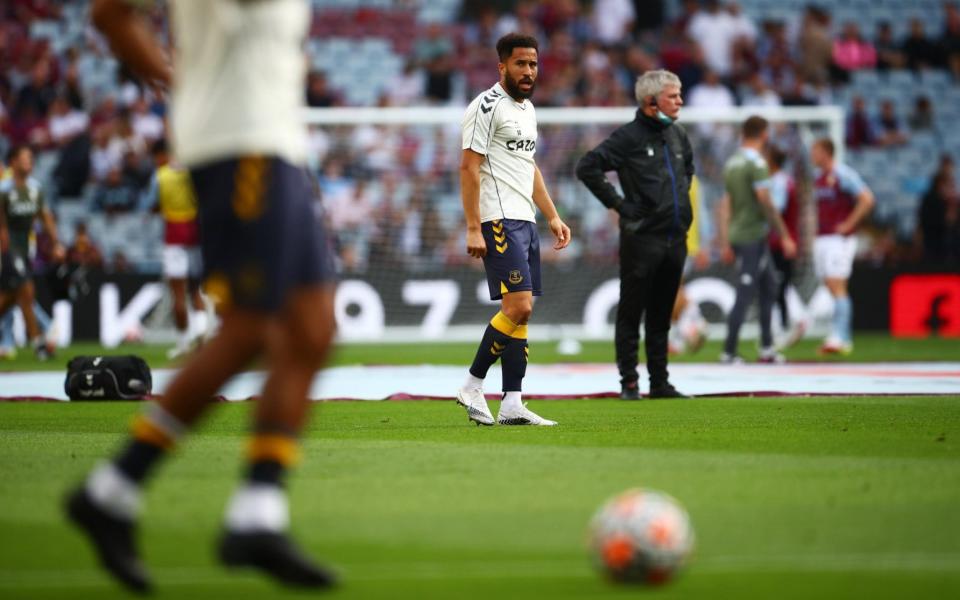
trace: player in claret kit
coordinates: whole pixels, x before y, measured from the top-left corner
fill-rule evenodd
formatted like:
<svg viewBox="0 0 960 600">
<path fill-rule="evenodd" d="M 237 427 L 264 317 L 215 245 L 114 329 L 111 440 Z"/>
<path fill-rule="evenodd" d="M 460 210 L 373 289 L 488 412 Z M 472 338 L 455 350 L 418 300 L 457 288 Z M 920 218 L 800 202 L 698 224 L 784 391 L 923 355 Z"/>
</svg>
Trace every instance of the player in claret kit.
<svg viewBox="0 0 960 600">
<path fill-rule="evenodd" d="M 856 230 L 875 205 L 874 196 L 861 177 L 849 166 L 835 161 L 835 146 L 829 138 L 816 140 L 811 149 L 811 160 L 816 170 L 814 174 L 814 198 L 817 209 L 817 235 L 814 242 L 814 263 L 817 276 L 824 282 L 835 302 L 831 331 L 819 350 L 823 354 L 849 354 L 853 351 L 852 330 L 853 307 L 848 291 L 848 284 L 857 250 Z"/>
<path fill-rule="evenodd" d="M 501 310 L 492 319 L 486 329 L 465 383 L 457 393 L 457 402 L 466 409 L 468 417 L 479 425 L 494 425 L 494 420 L 484 397 L 483 382 L 488 370 L 497 359 L 501 359 L 503 378 L 503 399 L 497 418 L 498 424 L 551 426 L 557 424 L 532 412 L 521 402 L 521 385 L 528 359 L 527 324 L 533 309 L 533 296 L 541 296 L 540 243 L 535 220 L 537 207 L 543 213 L 556 240 L 554 248 L 560 250 L 569 245 L 571 232 L 559 216 L 534 159 L 538 136 L 536 114 L 530 99 L 534 91 L 538 70 L 538 47 L 536 39 L 528 35 L 509 34 L 497 41 L 500 81 L 474 99 L 466 111 L 462 125 L 461 193 L 467 229 L 466 238 L 468 255 L 483 259 L 491 299 L 501 301 Z"/>
<path fill-rule="evenodd" d="M 777 283 L 775 300 L 780 312 L 782 336 L 776 345 L 778 350 L 783 350 L 795 345 L 802 337 L 807 327 L 802 316 L 796 314 L 791 322 L 790 313 L 786 298 L 786 292 L 793 278 L 796 259 L 787 257 L 784 252 L 782 239 L 776 231 L 771 230 L 768 239 L 772 261 L 777 275 Z M 799 239 L 799 207 L 798 192 L 795 180 L 784 168 L 787 157 L 783 150 L 775 146 L 769 146 L 766 156 L 770 173 L 770 198 L 775 207 L 779 211 L 792 239 L 797 243 Z"/>
</svg>

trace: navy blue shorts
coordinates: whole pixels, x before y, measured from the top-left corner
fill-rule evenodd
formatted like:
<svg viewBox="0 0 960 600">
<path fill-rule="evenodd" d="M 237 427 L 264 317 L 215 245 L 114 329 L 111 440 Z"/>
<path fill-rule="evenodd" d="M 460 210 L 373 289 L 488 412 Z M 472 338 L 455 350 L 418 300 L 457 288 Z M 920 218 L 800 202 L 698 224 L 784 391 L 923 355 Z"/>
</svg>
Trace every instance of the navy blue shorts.
<svg viewBox="0 0 960 600">
<path fill-rule="evenodd" d="M 534 296 L 541 296 L 540 243 L 536 223 L 520 220 L 506 219 L 485 222 L 480 226 L 486 243 L 487 253 L 483 260 L 491 299 L 500 300 L 505 292 L 532 291 Z"/>
<path fill-rule="evenodd" d="M 307 174 L 303 169 L 276 157 L 250 156 L 218 161 L 190 170 L 199 206 L 199 219 L 205 290 L 224 305 L 269 312 L 279 312 L 292 291 L 334 281 L 334 269 L 328 237 L 314 206 L 315 195 Z"/>
</svg>

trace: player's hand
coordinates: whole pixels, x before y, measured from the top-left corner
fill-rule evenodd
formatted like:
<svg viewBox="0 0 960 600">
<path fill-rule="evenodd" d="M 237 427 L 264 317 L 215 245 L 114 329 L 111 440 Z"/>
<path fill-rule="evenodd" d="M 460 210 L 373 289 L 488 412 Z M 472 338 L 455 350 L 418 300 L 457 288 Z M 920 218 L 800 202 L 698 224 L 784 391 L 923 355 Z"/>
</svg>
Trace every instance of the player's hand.
<svg viewBox="0 0 960 600">
<path fill-rule="evenodd" d="M 54 262 L 63 262 L 66 257 L 66 253 L 65 249 L 62 244 L 58 243 L 53 246 L 51 254 L 52 258 Z"/>
<path fill-rule="evenodd" d="M 550 228 L 557 241 L 554 246 L 554 250 L 561 250 L 567 247 L 571 240 L 571 232 L 569 228 L 559 217 L 556 217 L 549 222 Z"/>
<path fill-rule="evenodd" d="M 486 244 L 480 229 L 468 229 L 466 237 L 467 254 L 474 258 L 483 258 L 487 252 Z"/>
<path fill-rule="evenodd" d="M 847 221 L 843 221 L 837 225 L 835 229 L 835 233 L 846 236 L 852 232 L 853 228 Z"/>
<path fill-rule="evenodd" d="M 720 258 L 723 263 L 727 265 L 733 264 L 736 258 L 734 252 L 729 244 L 722 244 L 720 251 Z"/>
<path fill-rule="evenodd" d="M 624 199 L 614 209 L 623 220 L 634 221 L 641 219 L 644 215 L 644 211 L 642 209 L 640 204 L 636 202 L 629 202 Z"/>
<path fill-rule="evenodd" d="M 795 258 L 797 254 L 797 246 L 792 237 L 787 237 L 783 238 L 782 243 L 782 247 L 784 256 L 789 259 Z"/>
</svg>

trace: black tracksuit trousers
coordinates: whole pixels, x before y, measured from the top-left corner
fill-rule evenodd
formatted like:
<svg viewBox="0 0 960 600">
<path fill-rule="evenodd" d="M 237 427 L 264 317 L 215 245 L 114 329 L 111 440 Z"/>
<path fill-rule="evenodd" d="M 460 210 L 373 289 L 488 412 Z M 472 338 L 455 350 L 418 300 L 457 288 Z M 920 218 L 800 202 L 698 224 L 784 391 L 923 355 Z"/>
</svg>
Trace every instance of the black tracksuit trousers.
<svg viewBox="0 0 960 600">
<path fill-rule="evenodd" d="M 668 337 L 673 307 L 681 280 L 687 252 L 685 236 L 669 236 L 665 234 L 631 234 L 621 231 L 620 246 L 620 298 L 617 310 L 615 338 L 617 364 L 623 384 L 637 382 L 639 332 L 640 320 L 644 319 L 647 366 L 651 387 L 659 386 L 667 382 Z"/>
</svg>

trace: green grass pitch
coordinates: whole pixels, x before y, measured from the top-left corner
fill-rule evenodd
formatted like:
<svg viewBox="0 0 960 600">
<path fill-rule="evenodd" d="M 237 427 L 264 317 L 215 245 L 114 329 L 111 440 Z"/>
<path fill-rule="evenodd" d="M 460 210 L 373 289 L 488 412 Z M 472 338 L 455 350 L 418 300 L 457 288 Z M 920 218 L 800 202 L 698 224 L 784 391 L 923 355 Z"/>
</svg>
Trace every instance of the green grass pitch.
<svg viewBox="0 0 960 600">
<path fill-rule="evenodd" d="M 555 429 L 476 428 L 451 401 L 318 404 L 304 441 L 305 461 L 291 479 L 294 535 L 312 552 L 340 570 L 344 585 L 329 598 L 719 598 L 955 598 L 960 596 L 960 407 L 956 398 L 885 398 L 706 399 L 685 401 L 560 401 L 535 403 L 535 408 L 562 424 Z M 57 506 L 65 489 L 117 445 L 138 405 L 130 403 L 80 404 L 7 404 L 0 405 L 0 599 L 127 598 L 98 568 L 84 541 L 64 523 Z M 226 573 L 213 561 L 213 548 L 225 499 L 235 484 L 250 404 L 222 405 L 166 466 L 148 489 L 142 548 L 159 587 L 158 598 L 231 600 L 300 597 L 254 575 Z M 649 593 L 612 586 L 594 573 L 584 548 L 586 524 L 595 509 L 611 494 L 638 485 L 665 490 L 680 499 L 690 512 L 698 537 L 696 553 L 684 574 L 668 587 Z"/>
<path fill-rule="evenodd" d="M 661 598 L 948 598 L 960 595 L 960 408 L 957 398 L 860 398 L 719 399 L 666 402 L 567 401 L 534 403 L 536 409 L 562 423 L 557 429 L 475 428 L 452 402 L 325 403 L 317 406 L 305 442 L 305 461 L 292 478 L 294 532 L 309 550 L 339 568 L 345 583 L 330 598 L 617 598 L 638 593 L 608 584 L 594 572 L 584 547 L 586 522 L 605 498 L 628 487 L 647 486 L 671 492 L 688 508 L 698 535 L 697 552 L 679 580 L 647 596 Z M 126 598 L 99 570 L 83 540 L 63 522 L 57 507 L 64 490 L 118 444 L 137 405 L 115 404 L 0 404 L 0 598 Z M 227 573 L 214 562 L 212 549 L 225 500 L 236 482 L 249 405 L 221 405 L 149 488 L 142 546 L 164 598 L 254 598 L 297 597 L 254 575 Z M 467 364 L 474 344 L 342 345 L 331 364 Z M 832 360 L 879 361 L 957 359 L 955 340 L 892 340 L 884 336 L 860 335 L 854 356 Z M 611 362 L 611 343 L 587 343 L 579 356 L 558 356 L 555 343 L 534 344 L 535 361 Z M 96 345 L 76 345 L 49 363 L 38 363 L 27 353 L 0 364 L 0 370 L 60 370 L 71 355 L 103 353 Z M 141 353 L 154 367 L 169 366 L 161 346 L 129 346 L 112 351 Z M 816 341 L 808 340 L 787 354 L 791 360 L 815 360 Z M 711 342 L 698 356 L 674 360 L 714 360 L 720 346 Z"/>
<path fill-rule="evenodd" d="M 880 334 L 860 334 L 856 336 L 856 351 L 848 357 L 835 356 L 824 359 L 816 353 L 821 340 L 808 338 L 786 352 L 787 360 L 798 361 L 863 362 L 960 360 L 957 340 L 942 338 L 916 339 L 896 339 Z M 386 344 L 347 344 L 338 346 L 330 361 L 330 365 L 376 364 L 383 365 L 422 364 L 448 364 L 469 365 L 476 350 L 476 343 L 442 343 L 430 342 L 413 344 L 390 343 Z M 70 357 L 85 354 L 140 354 L 153 369 L 173 365 L 165 356 L 170 346 L 133 344 L 106 351 L 97 344 L 80 343 L 60 351 L 54 360 L 38 362 L 29 351 L 21 350 L 13 360 L 0 360 L 0 371 L 62 370 Z M 557 342 L 543 342 L 532 339 L 531 344 L 531 361 L 540 363 L 567 362 L 614 362 L 614 349 L 611 341 L 584 341 L 581 353 L 571 356 L 559 355 Z M 671 362 L 716 362 L 721 352 L 721 342 L 713 341 L 707 343 L 698 354 L 672 357 Z M 741 345 L 741 351 L 748 360 L 753 360 L 757 353 L 753 343 L 745 341 Z M 478 327 L 478 337 L 482 331 L 482 327 Z"/>
</svg>

